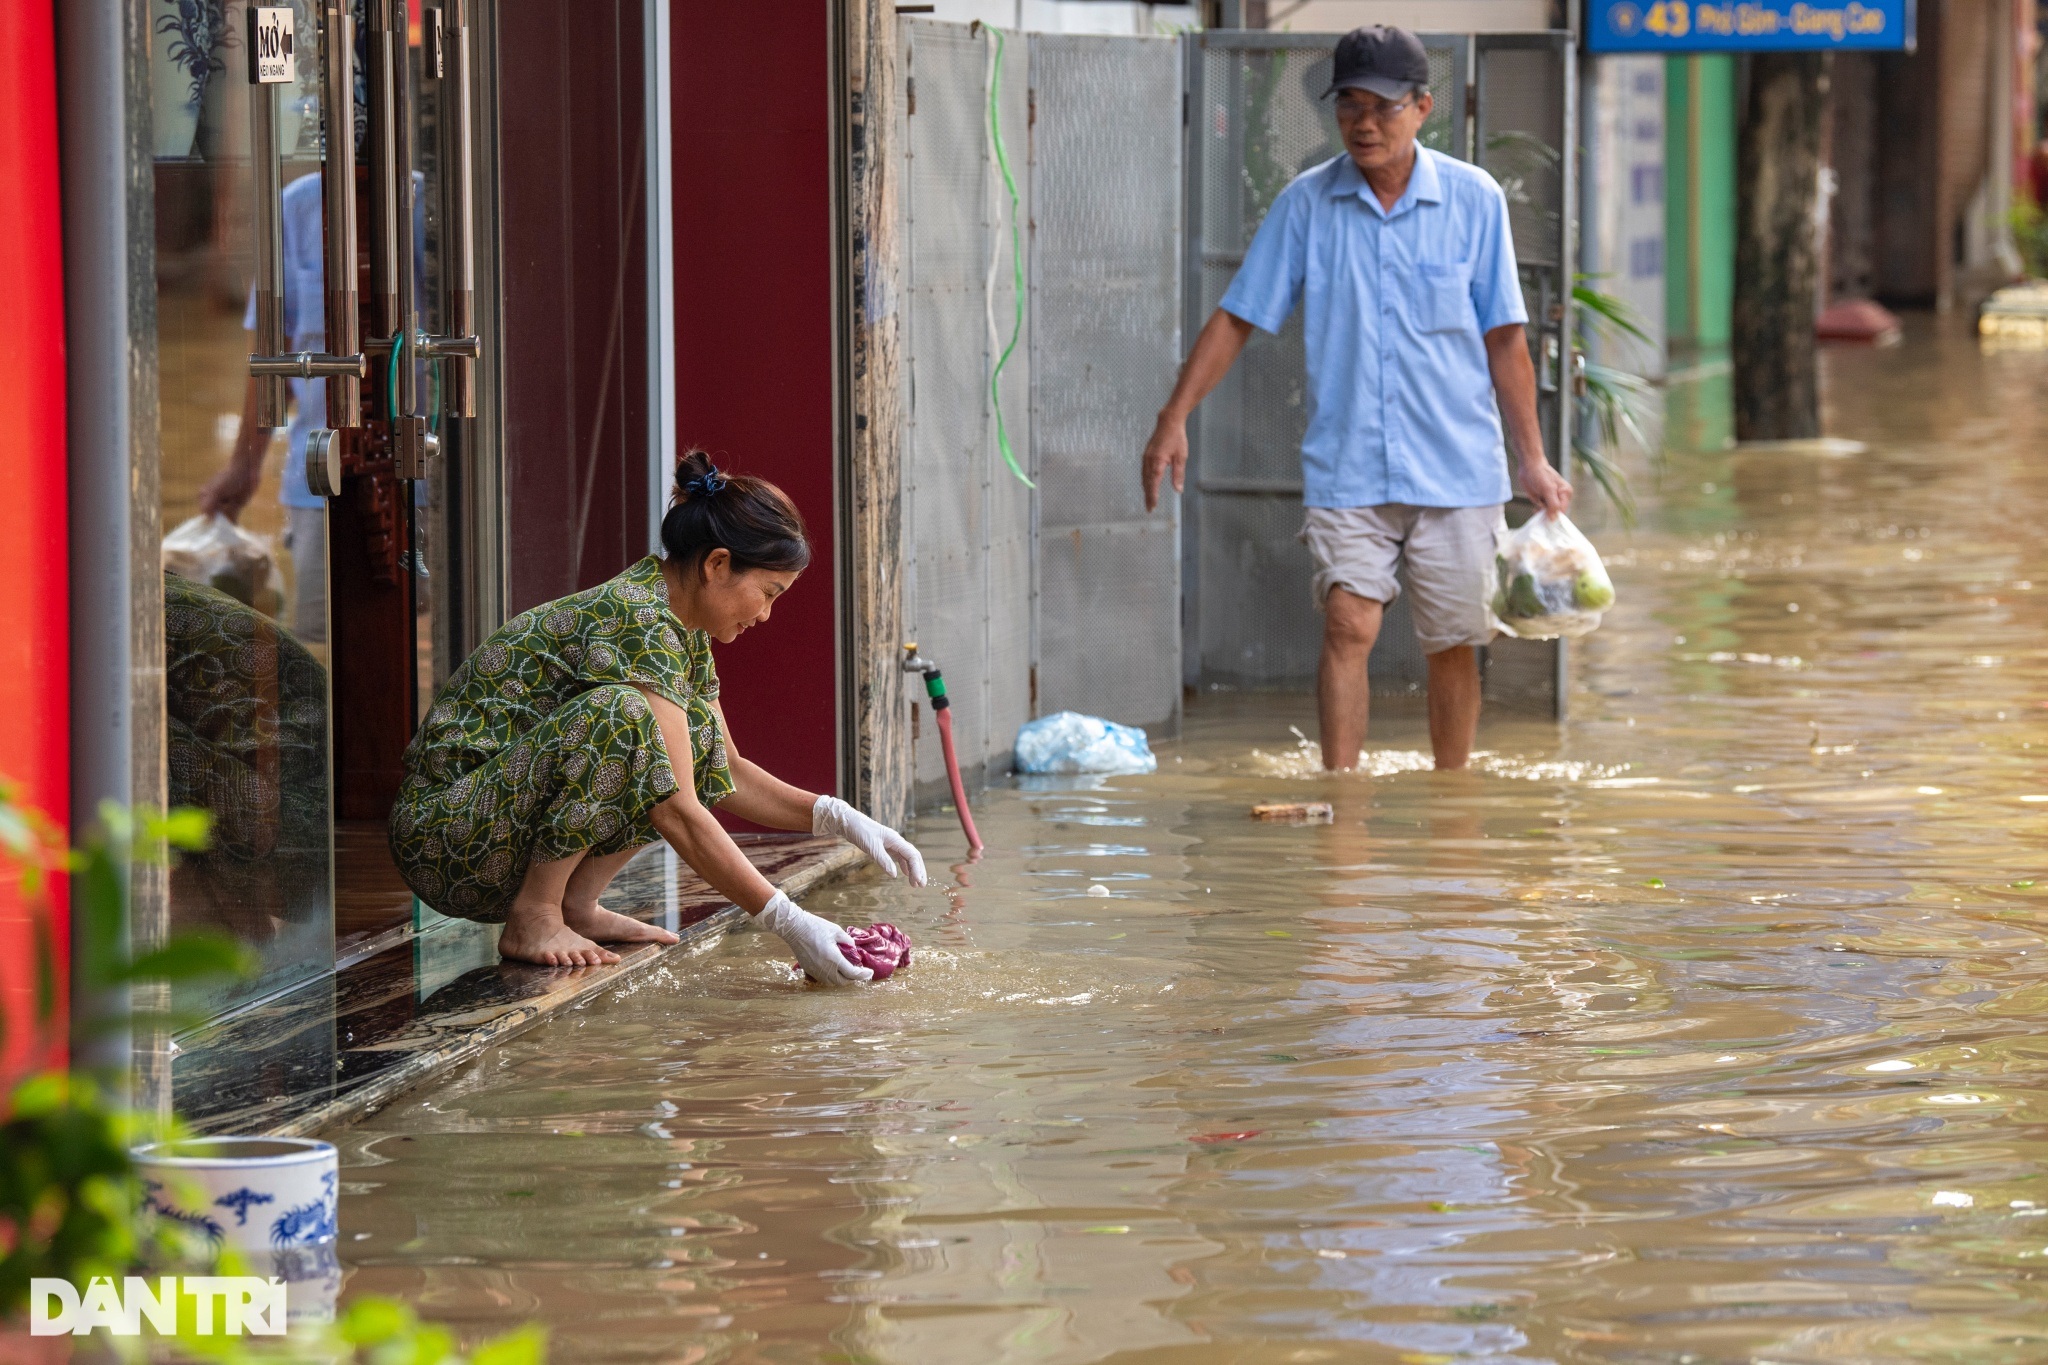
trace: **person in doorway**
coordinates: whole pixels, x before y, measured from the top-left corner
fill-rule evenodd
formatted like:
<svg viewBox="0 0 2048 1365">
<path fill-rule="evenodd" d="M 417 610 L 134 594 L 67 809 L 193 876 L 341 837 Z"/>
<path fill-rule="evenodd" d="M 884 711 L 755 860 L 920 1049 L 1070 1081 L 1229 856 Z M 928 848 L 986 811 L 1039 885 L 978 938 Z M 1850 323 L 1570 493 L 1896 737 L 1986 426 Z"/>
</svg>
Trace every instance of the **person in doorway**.
<svg viewBox="0 0 2048 1365">
<path fill-rule="evenodd" d="M 405 754 L 405 775 L 389 822 L 392 853 L 407 882 L 426 904 L 450 916 L 505 925 L 498 947 L 504 957 L 551 966 L 595 966 L 618 960 L 602 943 L 675 942 L 675 934 L 601 907 L 598 899 L 636 851 L 660 837 L 712 887 L 788 942 L 809 976 L 832 985 L 870 978 L 838 951 L 852 939 L 835 924 L 800 909 L 756 871 L 711 813 L 713 804 L 760 825 L 845 837 L 888 873 L 925 885 L 922 856 L 905 838 L 836 798 L 802 791 L 741 757 L 731 746 L 710 649 L 769 619 L 775 601 L 793 586 L 811 558 L 801 517 L 781 490 L 761 479 L 723 474 L 698 450 L 678 464 L 674 500 L 661 526 L 664 557 L 648 556 L 605 584 L 523 612 L 499 629 L 447 680 Z"/>
<path fill-rule="evenodd" d="M 1186 418 L 1227 373 L 1255 328 L 1276 333 L 1299 302 L 1305 306 L 1309 420 L 1304 442 L 1305 541 L 1316 565 L 1312 591 L 1325 616 L 1318 693 L 1323 763 L 1334 770 L 1356 767 L 1369 719 L 1367 660 L 1404 565 L 1418 642 L 1427 657 L 1429 728 L 1437 767 L 1458 768 L 1468 763 L 1481 708 L 1476 647 L 1487 643 L 1495 532 L 1510 492 L 1503 419 L 1524 491 L 1544 511 L 1564 512 L 1572 489 L 1545 459 L 1506 197 L 1486 171 L 1416 144 L 1432 108 L 1427 57 L 1416 35 L 1395 27 L 1367 26 L 1339 40 L 1330 91 L 1345 152 L 1299 176 L 1276 198 L 1225 297 L 1199 336 L 1144 451 L 1142 475 L 1148 509 L 1155 507 L 1164 476 L 1182 490 L 1188 453 Z"/>
<path fill-rule="evenodd" d="M 287 626 L 301 642 L 320 643 L 326 639 L 327 605 L 326 527 L 324 503 L 308 486 L 304 458 L 308 433 L 325 425 L 325 380 L 289 380 L 295 406 L 288 428 L 288 452 L 278 493 L 285 520 L 284 545 L 292 560 L 294 589 Z M 285 331 L 294 351 L 325 351 L 323 232 L 319 174 L 293 180 L 280 195 L 280 222 L 285 279 L 281 305 Z M 199 510 L 237 520 L 258 487 L 272 434 L 256 423 L 256 384 L 253 378 L 246 384 L 239 428 L 228 463 L 199 491 Z M 255 325 L 255 295 L 251 292 L 243 326 L 253 332 Z"/>
<path fill-rule="evenodd" d="M 289 379 L 294 404 L 278 497 L 285 516 L 284 545 L 292 560 L 294 589 L 287 626 L 301 642 L 324 643 L 327 629 L 326 501 L 311 491 L 306 474 L 305 453 L 309 433 L 326 425 L 326 380 Z M 321 175 L 316 173 L 293 180 L 280 194 L 280 227 L 284 284 L 281 307 L 285 331 L 293 351 L 325 351 L 324 258 Z M 272 433 L 256 423 L 256 386 L 253 378 L 246 384 L 238 431 L 228 463 L 199 490 L 199 511 L 238 520 L 260 484 Z M 424 290 L 426 229 L 423 174 L 414 172 L 414 269 L 417 286 Z M 255 295 L 252 289 L 243 326 L 253 332 L 256 326 Z"/>
</svg>

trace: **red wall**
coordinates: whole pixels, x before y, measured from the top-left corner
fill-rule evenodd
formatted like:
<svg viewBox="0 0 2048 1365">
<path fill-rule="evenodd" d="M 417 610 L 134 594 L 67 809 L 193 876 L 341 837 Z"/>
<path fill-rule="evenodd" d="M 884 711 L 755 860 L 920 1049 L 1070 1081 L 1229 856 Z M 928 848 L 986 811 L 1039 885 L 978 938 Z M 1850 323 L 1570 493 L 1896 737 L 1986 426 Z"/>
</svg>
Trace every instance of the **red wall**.
<svg viewBox="0 0 2048 1365">
<path fill-rule="evenodd" d="M 0 297 L 7 300 L 5 325 L 0 325 L 0 465 L 8 484 L 0 501 L 0 739 L 0 774 L 20 784 L 20 798 L 64 825 L 69 800 L 67 523 L 64 329 L 53 7 L 49 4 L 0 3 Z M 32 1061 L 28 1027 L 35 1010 L 34 938 L 12 867 L 0 873 L 0 1008 L 9 1023 L 0 1056 L 0 1085 Z M 65 933 L 60 887 L 57 922 L 50 927 L 53 942 L 63 944 Z"/>
<path fill-rule="evenodd" d="M 832 249 L 829 8 L 825 0 L 749 0 L 746 4 L 676 5 L 672 21 L 678 440 L 707 448 L 723 467 L 772 479 L 793 497 L 809 526 L 814 565 L 777 605 L 770 623 L 717 650 L 723 705 L 738 750 L 783 778 L 814 791 L 836 792 L 836 639 L 834 606 Z"/>
<path fill-rule="evenodd" d="M 638 0 L 607 0 L 603 3 L 502 5 L 499 10 L 501 267 L 504 284 L 505 472 L 508 512 L 508 614 L 596 585 L 647 553 L 647 390 L 642 7 Z"/>
</svg>

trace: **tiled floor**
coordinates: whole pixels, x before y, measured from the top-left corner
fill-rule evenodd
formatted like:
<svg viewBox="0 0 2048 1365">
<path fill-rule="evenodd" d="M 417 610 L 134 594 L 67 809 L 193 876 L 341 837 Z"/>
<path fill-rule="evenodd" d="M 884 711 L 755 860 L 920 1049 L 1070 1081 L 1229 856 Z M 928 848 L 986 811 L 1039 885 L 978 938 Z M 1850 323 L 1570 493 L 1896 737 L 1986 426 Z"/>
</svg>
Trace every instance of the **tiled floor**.
<svg viewBox="0 0 2048 1365">
<path fill-rule="evenodd" d="M 742 913 L 684 869 L 672 881 L 662 846 L 654 846 L 629 865 L 605 900 L 610 907 L 674 929 L 684 940 L 674 947 L 645 946 L 604 968 L 552 969 L 502 962 L 496 952 L 497 927 L 453 920 L 184 1038 L 171 1068 L 178 1115 L 199 1132 L 305 1134 L 347 1122 L 430 1076 L 555 1013 L 741 923 Z M 739 835 L 741 847 L 769 880 L 795 897 L 859 864 L 859 851 L 837 840 L 798 835 Z"/>
<path fill-rule="evenodd" d="M 400 875 L 390 853 L 385 821 L 337 821 L 335 825 L 335 903 L 334 926 L 337 960 L 346 962 L 361 955 L 365 947 L 413 923 L 413 894 Z"/>
</svg>

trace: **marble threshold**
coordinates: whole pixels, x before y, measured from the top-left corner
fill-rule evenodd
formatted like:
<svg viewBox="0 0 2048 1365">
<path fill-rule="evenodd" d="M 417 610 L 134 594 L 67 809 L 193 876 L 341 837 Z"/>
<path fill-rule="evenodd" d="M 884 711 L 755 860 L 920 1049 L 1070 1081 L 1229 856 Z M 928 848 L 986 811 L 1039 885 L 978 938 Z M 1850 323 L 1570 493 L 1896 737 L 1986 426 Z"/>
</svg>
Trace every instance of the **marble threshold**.
<svg viewBox="0 0 2048 1365">
<path fill-rule="evenodd" d="M 193 1132 L 306 1136 L 349 1123 L 423 1082 L 568 1008 L 588 1001 L 673 957 L 702 951 L 745 922 L 745 915 L 697 878 L 663 846 L 657 844 L 633 859 L 606 897 L 607 906 L 677 932 L 677 945 L 642 945 L 605 968 L 546 968 L 502 961 L 495 950 L 499 926 L 444 919 L 429 929 L 179 1040 L 171 1066 L 175 1111 Z M 802 835 L 736 835 L 747 856 L 771 882 L 796 899 L 864 862 L 858 850 L 840 840 Z"/>
</svg>

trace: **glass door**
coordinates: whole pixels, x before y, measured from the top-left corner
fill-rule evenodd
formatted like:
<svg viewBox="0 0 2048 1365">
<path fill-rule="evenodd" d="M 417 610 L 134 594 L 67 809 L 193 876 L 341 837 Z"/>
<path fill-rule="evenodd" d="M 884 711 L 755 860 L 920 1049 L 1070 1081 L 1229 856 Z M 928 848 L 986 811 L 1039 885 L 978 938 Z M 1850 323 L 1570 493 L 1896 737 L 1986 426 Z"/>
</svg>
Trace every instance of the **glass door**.
<svg viewBox="0 0 2048 1365">
<path fill-rule="evenodd" d="M 170 878 L 171 928 L 222 930 L 255 947 L 263 965 L 257 979 L 179 1000 L 183 1007 L 211 1014 L 331 967 L 333 950 L 329 713 L 331 696 L 324 502 L 307 488 L 303 452 L 309 431 L 326 425 L 321 383 L 287 380 L 281 409 L 249 371 L 258 317 L 256 195 L 273 195 L 288 226 L 264 321 L 307 350 L 326 351 L 321 197 L 325 136 L 316 0 L 284 6 L 295 52 L 271 58 L 272 79 L 254 84 L 247 0 L 152 0 L 150 32 L 155 205 L 169 801 L 208 810 L 213 820 L 211 848 L 182 860 Z"/>
<path fill-rule="evenodd" d="M 403 751 L 446 669 L 457 567 L 448 552 L 457 515 L 445 471 L 450 453 L 464 446 L 475 411 L 474 169 L 472 127 L 477 41 L 470 0 L 421 5 L 417 0 L 357 0 L 360 116 L 353 212 L 362 244 L 355 308 L 366 366 L 355 408 L 356 424 L 333 434 L 330 563 L 337 587 L 331 612 L 336 639 L 335 686 L 344 703 L 335 713 L 336 936 L 343 959 L 375 950 L 413 932 L 414 900 L 390 860 L 385 824 L 402 775 Z"/>
<path fill-rule="evenodd" d="M 263 966 L 257 978 L 179 1004 L 209 1016 L 281 990 L 410 933 L 413 901 L 388 856 L 383 827 L 402 772 L 402 755 L 435 679 L 435 602 L 446 600 L 433 528 L 449 511 L 436 493 L 441 443 L 474 409 L 469 173 L 471 54 L 467 0 L 424 8 L 407 0 L 152 0 L 152 114 L 154 120 L 170 801 L 212 813 L 213 847 L 182 862 L 171 878 L 171 927 L 223 929 L 257 949 Z"/>
</svg>

